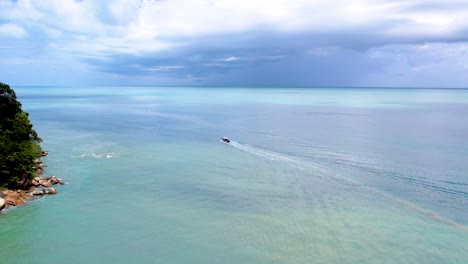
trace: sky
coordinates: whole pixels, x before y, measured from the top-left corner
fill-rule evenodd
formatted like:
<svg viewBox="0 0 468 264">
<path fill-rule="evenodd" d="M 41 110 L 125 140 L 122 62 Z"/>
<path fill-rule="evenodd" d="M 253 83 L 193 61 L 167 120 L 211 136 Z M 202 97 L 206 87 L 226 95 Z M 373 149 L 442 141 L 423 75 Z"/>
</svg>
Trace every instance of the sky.
<svg viewBox="0 0 468 264">
<path fill-rule="evenodd" d="M 103 85 L 210 86 L 329 87 L 433 87 L 445 88 L 468 87 L 468 0 L 462 0 L 203 0 L 0 0 L 0 81 L 13 85 L 53 85 L 76 86 Z"/>
</svg>

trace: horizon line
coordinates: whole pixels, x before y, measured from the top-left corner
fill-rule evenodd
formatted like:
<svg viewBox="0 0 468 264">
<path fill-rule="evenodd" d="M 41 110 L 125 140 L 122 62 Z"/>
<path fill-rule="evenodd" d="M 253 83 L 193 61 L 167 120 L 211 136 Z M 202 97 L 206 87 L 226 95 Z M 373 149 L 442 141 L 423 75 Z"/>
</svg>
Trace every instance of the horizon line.
<svg viewBox="0 0 468 264">
<path fill-rule="evenodd" d="M 187 85 L 188 86 L 180 85 L 83 85 L 79 86 L 69 85 L 9 85 L 15 87 L 52 87 L 75 88 L 104 87 L 143 87 L 166 88 L 241 88 L 254 88 L 277 89 L 403 89 L 401 90 L 410 89 L 416 89 L 451 90 L 468 90 L 468 86 L 466 87 L 421 87 L 413 86 L 415 87 L 393 86 L 221 86 L 209 85 L 205 86 Z"/>
</svg>

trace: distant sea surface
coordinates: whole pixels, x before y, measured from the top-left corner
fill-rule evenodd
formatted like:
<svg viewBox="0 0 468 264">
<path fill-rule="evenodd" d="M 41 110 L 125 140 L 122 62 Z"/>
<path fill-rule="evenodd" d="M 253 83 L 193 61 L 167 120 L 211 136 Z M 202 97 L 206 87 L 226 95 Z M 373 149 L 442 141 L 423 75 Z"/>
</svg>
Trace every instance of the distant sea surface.
<svg viewBox="0 0 468 264">
<path fill-rule="evenodd" d="M 43 141 L 43 148 L 51 153 L 44 160 L 47 165 L 45 175 L 54 175 L 69 183 L 59 187 L 57 196 L 44 196 L 24 206 L 5 210 L 0 216 L 0 263 L 42 264 L 65 263 L 313 263 L 468 263 L 468 90 L 438 89 L 363 89 L 352 88 L 322 89 L 270 88 L 97 87 L 13 87 Z M 231 145 L 220 142 L 222 135 L 232 139 Z"/>
</svg>

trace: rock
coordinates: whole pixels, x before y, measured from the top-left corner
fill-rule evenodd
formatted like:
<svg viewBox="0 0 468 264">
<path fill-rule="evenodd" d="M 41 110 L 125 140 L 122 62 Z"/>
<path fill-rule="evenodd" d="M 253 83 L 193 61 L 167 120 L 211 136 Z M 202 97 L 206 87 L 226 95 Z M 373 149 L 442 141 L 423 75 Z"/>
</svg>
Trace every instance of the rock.
<svg viewBox="0 0 468 264">
<path fill-rule="evenodd" d="M 38 191 L 40 190 L 36 190 L 31 194 L 36 195 L 43 195 L 46 193 L 42 190 Z"/>
<path fill-rule="evenodd" d="M 48 181 L 52 179 L 52 177 L 56 177 L 54 176 L 48 176 L 44 177 L 40 177 L 40 180 Z"/>
<path fill-rule="evenodd" d="M 25 201 L 20 198 L 14 198 L 9 197 L 5 198 L 5 201 L 6 205 L 10 205 L 15 206 L 20 205 L 24 203 L 24 202 Z"/>
<path fill-rule="evenodd" d="M 43 173 L 43 169 L 42 168 L 38 168 L 36 171 L 36 175 L 37 173 L 38 175 Z"/>
<path fill-rule="evenodd" d="M 7 200 L 7 198 L 14 199 L 19 199 L 21 196 L 22 195 L 18 192 L 9 191 L 9 193 L 8 191 L 5 197 Z"/>
<path fill-rule="evenodd" d="M 35 158 L 33 162 L 36 163 L 42 163 L 41 159 L 37 158 L 36 159 Z"/>
<path fill-rule="evenodd" d="M 17 191 L 7 191 L 5 194 L 4 192 L 5 196 L 3 199 L 4 199 L 5 207 L 10 206 L 15 206 L 20 205 L 24 203 L 24 200 L 21 198 L 22 196 L 27 197 L 27 194 L 23 191 L 19 191 L 19 190 Z"/>
<path fill-rule="evenodd" d="M 0 212 L 5 206 L 5 200 L 2 198 L 0 198 Z"/>
<path fill-rule="evenodd" d="M 59 179 L 54 176 L 52 176 L 51 180 L 50 178 L 50 183 L 53 185 L 57 184 L 58 182 L 59 184 Z"/>
<path fill-rule="evenodd" d="M 48 181 L 41 180 L 39 183 L 44 187 L 49 187 L 53 185 Z"/>
<path fill-rule="evenodd" d="M 56 194 L 56 192 L 55 188 L 52 187 L 48 189 L 47 193 L 50 194 Z"/>
<path fill-rule="evenodd" d="M 26 192 L 27 191 L 22 190 L 18 190 L 17 192 L 19 193 L 21 198 L 27 198 L 31 195 Z"/>
<path fill-rule="evenodd" d="M 41 156 L 47 156 L 48 154 L 48 152 L 46 151 L 41 151 Z"/>
<path fill-rule="evenodd" d="M 38 186 L 41 184 L 39 182 L 34 179 L 33 178 L 32 183 L 34 186 Z"/>
</svg>

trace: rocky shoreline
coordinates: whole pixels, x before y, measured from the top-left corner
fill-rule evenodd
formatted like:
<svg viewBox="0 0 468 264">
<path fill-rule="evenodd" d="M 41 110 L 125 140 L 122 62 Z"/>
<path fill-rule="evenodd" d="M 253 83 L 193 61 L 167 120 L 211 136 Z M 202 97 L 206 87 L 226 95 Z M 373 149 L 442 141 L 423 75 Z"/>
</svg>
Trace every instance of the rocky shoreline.
<svg viewBox="0 0 468 264">
<path fill-rule="evenodd" d="M 56 189 L 51 186 L 58 185 L 63 185 L 64 183 L 61 179 L 54 176 L 37 176 L 31 180 L 30 178 L 20 182 L 21 185 L 27 188 L 21 189 L 0 191 L 0 211 L 5 208 L 12 206 L 18 206 L 23 204 L 28 201 L 34 199 L 34 196 L 41 196 L 47 194 L 52 195 L 57 193 Z M 45 166 L 40 158 L 38 158 L 33 161 L 38 165 L 34 167 L 36 170 L 36 175 L 40 175 L 43 174 Z M 46 156 L 49 154 L 43 150 L 42 156 Z"/>
</svg>

